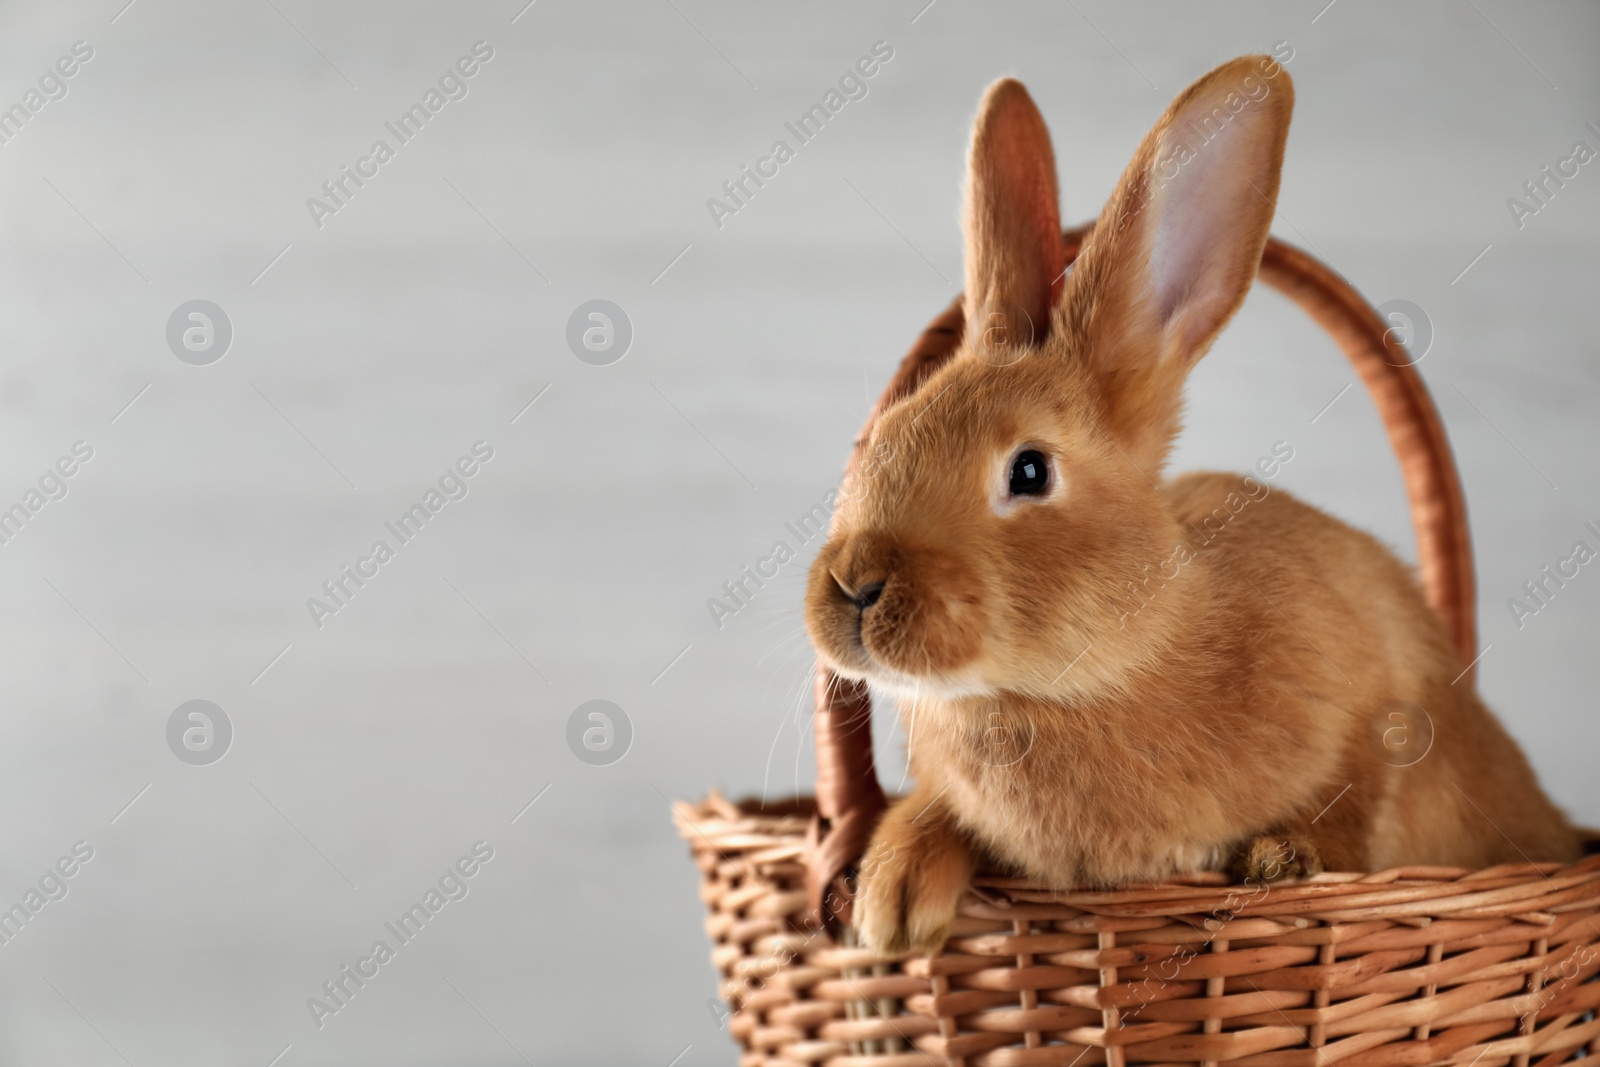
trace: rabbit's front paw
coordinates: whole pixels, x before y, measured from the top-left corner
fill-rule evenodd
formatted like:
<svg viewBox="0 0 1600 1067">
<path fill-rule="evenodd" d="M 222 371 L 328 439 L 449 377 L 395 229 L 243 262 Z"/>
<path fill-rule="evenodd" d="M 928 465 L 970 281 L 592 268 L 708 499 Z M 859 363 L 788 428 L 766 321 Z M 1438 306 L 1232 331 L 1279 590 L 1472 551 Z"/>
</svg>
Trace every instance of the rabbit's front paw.
<svg viewBox="0 0 1600 1067">
<path fill-rule="evenodd" d="M 972 861 L 966 841 L 935 822 L 926 826 L 897 817 L 905 802 L 886 816 L 862 864 L 853 920 L 864 945 L 886 957 L 913 952 L 937 953 L 947 939 L 972 873 Z"/>
<path fill-rule="evenodd" d="M 1293 835 L 1261 835 L 1243 844 L 1236 852 L 1230 862 L 1229 870 L 1238 881 L 1247 883 L 1268 884 L 1294 878 L 1307 877 L 1323 872 L 1324 866 L 1319 850 L 1309 838 Z"/>
</svg>

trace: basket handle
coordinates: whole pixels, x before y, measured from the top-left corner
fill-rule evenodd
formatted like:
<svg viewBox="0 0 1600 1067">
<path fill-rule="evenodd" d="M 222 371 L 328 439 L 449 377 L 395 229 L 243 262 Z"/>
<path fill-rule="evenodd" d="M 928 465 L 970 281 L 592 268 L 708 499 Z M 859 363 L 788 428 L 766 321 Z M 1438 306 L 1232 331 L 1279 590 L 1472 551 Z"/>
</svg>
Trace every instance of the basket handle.
<svg viewBox="0 0 1600 1067">
<path fill-rule="evenodd" d="M 1386 324 L 1345 279 L 1315 258 L 1274 238 L 1268 238 L 1258 277 L 1293 300 L 1334 338 L 1361 376 L 1383 421 L 1402 470 L 1417 540 L 1420 578 L 1426 600 L 1439 615 L 1464 665 L 1476 657 L 1475 579 L 1463 491 L 1443 424 L 1419 373 Z M 848 920 L 850 891 L 841 876 L 858 861 L 887 802 L 874 770 L 870 724 L 871 709 L 866 687 L 819 668 L 816 681 L 817 812 L 809 834 L 808 890 L 813 921 Z M 855 466 L 880 413 L 916 388 L 958 349 L 964 329 L 960 297 L 926 328 L 904 359 L 857 437 L 847 470 Z M 1065 263 L 1071 263 L 1082 249 L 1090 225 L 1063 233 Z"/>
</svg>

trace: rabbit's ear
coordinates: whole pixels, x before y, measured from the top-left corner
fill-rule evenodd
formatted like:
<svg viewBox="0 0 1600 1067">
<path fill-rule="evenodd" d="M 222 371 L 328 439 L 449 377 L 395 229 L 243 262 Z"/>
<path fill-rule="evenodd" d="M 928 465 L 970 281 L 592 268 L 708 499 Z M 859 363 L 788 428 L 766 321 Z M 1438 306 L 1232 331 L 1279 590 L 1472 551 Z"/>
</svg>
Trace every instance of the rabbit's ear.
<svg viewBox="0 0 1600 1067">
<path fill-rule="evenodd" d="M 1042 339 L 1049 333 L 1051 314 L 1062 292 L 1064 267 L 1054 158 L 1045 122 L 1021 82 L 1007 78 L 990 85 L 981 102 L 972 137 L 964 214 L 967 337 L 971 345 L 1020 346 Z"/>
<path fill-rule="evenodd" d="M 1275 209 L 1282 160 L 1293 104 L 1291 77 L 1269 56 L 1245 56 L 1218 67 L 1182 92 L 1143 141 L 1102 214 L 1067 283 L 1066 302 L 1077 345 L 1104 386 L 1112 431 L 1133 445 L 1134 459 L 1148 475 L 1160 469 L 1177 424 L 1184 378 L 1242 302 L 1256 274 Z"/>
</svg>

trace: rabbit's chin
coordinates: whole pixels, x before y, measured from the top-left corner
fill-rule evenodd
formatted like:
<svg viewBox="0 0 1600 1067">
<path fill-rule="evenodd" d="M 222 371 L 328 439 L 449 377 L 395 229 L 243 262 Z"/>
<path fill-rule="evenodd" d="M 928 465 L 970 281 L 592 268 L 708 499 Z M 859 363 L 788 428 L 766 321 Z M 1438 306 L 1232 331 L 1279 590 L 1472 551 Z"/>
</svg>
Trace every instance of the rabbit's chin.
<svg viewBox="0 0 1600 1067">
<path fill-rule="evenodd" d="M 885 665 L 863 655 L 862 662 L 851 664 L 832 662 L 825 663 L 835 674 L 848 679 L 866 682 L 872 688 L 899 699 L 936 698 L 941 700 L 991 696 L 997 692 L 996 687 L 979 677 L 974 670 L 913 674 Z"/>
</svg>

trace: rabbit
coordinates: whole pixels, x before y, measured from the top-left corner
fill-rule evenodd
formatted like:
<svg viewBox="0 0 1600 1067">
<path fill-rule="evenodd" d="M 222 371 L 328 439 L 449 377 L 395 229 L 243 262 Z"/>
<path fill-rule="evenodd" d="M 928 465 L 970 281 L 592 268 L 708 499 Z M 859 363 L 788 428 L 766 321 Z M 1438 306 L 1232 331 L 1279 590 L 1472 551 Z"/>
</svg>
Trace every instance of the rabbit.
<svg viewBox="0 0 1600 1067">
<path fill-rule="evenodd" d="M 1053 154 L 1043 118 L 1021 83 L 1004 78 L 986 90 L 973 129 L 964 207 L 966 333 L 954 358 L 879 416 L 840 492 L 827 539 L 808 573 L 804 621 L 822 666 L 898 698 L 916 785 L 884 814 L 862 866 L 853 920 L 863 944 L 885 955 L 939 949 L 976 869 L 1001 870 L 1053 888 L 1150 882 L 1191 870 L 1221 870 L 1267 882 L 1337 870 L 1577 859 L 1580 835 L 1542 791 L 1526 758 L 1477 695 L 1411 570 L 1375 539 L 1251 476 L 1165 473 L 1187 374 L 1240 305 L 1256 274 L 1273 216 L 1294 96 L 1290 75 L 1267 55 L 1225 62 L 1179 95 L 1140 145 L 1070 271 L 1064 271 Z M 1404 767 L 1374 743 L 1374 727 L 1428 732 L 1426 755 Z"/>
</svg>

